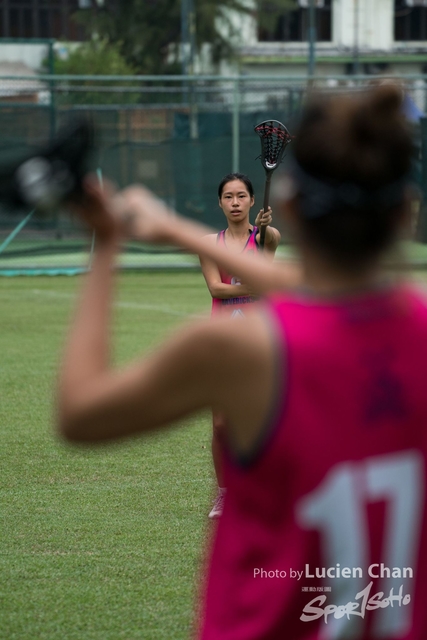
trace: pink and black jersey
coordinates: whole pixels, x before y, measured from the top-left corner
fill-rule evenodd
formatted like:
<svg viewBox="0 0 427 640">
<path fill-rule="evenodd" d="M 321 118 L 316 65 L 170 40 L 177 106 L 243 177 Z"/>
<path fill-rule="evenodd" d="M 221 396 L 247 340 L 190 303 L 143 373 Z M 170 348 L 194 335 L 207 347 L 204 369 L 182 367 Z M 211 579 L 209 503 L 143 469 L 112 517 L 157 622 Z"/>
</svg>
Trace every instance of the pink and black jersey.
<svg viewBox="0 0 427 640">
<path fill-rule="evenodd" d="M 212 298 L 212 314 L 218 313 L 220 311 L 235 315 L 243 313 L 245 306 L 249 303 L 255 302 L 257 298 L 253 296 L 240 296 L 238 297 L 222 299 L 218 298 Z M 242 251 L 242 253 L 253 253 L 258 252 L 259 248 L 256 242 L 256 236 L 258 232 L 258 228 L 254 226 Z M 231 275 L 224 271 L 220 267 L 221 282 L 225 284 L 240 284 L 239 278 Z M 221 245 L 225 246 L 225 230 L 221 230 L 217 235 L 217 243 Z"/>
<path fill-rule="evenodd" d="M 225 463 L 227 497 L 215 540 L 211 561 L 202 638 L 208 640 L 425 640 L 427 636 L 427 525 L 426 521 L 427 393 L 424 373 L 427 365 L 427 304 L 418 293 L 404 287 L 337 302 L 316 301 L 301 297 L 275 297 L 266 304 L 278 345 L 278 371 L 275 415 L 264 431 L 264 440 L 250 459 L 240 460 L 229 451 Z"/>
</svg>

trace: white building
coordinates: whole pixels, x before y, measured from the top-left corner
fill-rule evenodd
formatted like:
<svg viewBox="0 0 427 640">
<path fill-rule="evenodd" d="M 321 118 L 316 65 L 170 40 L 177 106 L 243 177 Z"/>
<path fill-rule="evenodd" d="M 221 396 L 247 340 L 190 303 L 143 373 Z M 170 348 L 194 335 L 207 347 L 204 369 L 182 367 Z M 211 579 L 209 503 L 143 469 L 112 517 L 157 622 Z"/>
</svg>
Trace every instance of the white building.
<svg viewBox="0 0 427 640">
<path fill-rule="evenodd" d="M 362 74 L 427 74 L 427 0 L 315 0 L 319 6 L 316 10 L 316 75 L 327 76 L 354 73 L 355 70 Z M 288 12 L 277 18 L 275 26 L 266 31 L 253 20 L 251 25 L 245 24 L 243 42 L 239 48 L 240 71 L 245 74 L 292 75 L 304 75 L 308 70 L 308 33 L 309 11 L 306 7 L 309 0 L 298 0 L 298 9 Z"/>
</svg>

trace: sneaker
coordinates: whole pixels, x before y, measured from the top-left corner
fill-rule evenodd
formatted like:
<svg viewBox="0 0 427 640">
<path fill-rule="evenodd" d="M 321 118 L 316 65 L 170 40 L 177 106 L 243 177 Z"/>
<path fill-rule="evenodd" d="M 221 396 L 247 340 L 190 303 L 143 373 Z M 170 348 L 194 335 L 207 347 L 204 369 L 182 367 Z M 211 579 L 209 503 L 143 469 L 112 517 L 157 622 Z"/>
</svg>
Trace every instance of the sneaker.
<svg viewBox="0 0 427 640">
<path fill-rule="evenodd" d="M 218 488 L 218 492 L 211 510 L 208 517 L 212 519 L 219 518 L 222 514 L 224 505 L 226 490 L 225 488 Z"/>
</svg>

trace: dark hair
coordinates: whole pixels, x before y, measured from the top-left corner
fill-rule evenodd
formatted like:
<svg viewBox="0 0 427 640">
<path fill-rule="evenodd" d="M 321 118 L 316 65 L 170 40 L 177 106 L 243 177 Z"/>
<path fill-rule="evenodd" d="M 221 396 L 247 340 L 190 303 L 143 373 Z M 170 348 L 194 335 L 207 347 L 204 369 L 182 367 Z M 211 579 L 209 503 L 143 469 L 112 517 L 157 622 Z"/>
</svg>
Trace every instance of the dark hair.
<svg viewBox="0 0 427 640">
<path fill-rule="evenodd" d="M 219 184 L 218 189 L 218 195 L 219 199 L 221 199 L 223 191 L 225 184 L 231 181 L 238 180 L 242 181 L 245 185 L 251 197 L 255 196 L 252 183 L 250 179 L 245 174 L 234 172 L 224 176 Z"/>
<path fill-rule="evenodd" d="M 339 267 L 349 271 L 357 270 L 376 258 L 393 240 L 404 201 L 404 183 L 410 170 L 413 147 L 410 132 L 402 111 L 402 92 L 397 86 L 383 85 L 356 96 L 343 94 L 330 97 L 318 97 L 310 101 L 303 114 L 293 145 L 295 160 L 304 173 L 329 186 L 330 193 L 349 188 L 362 194 L 357 205 L 338 200 L 339 204 L 320 216 L 301 215 L 303 238 Z M 297 178 L 300 205 L 304 203 L 304 181 Z M 388 199 L 382 195 L 389 192 L 394 189 L 394 197 Z"/>
</svg>

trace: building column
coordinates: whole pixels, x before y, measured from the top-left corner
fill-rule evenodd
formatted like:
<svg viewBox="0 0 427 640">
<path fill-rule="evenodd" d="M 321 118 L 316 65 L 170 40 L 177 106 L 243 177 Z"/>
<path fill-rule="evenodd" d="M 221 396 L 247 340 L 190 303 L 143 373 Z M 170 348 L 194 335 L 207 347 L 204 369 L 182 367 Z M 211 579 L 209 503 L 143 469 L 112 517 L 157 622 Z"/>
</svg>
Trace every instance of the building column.
<svg viewBox="0 0 427 640">
<path fill-rule="evenodd" d="M 362 0 L 336 0 L 333 3 L 332 28 L 332 36 L 333 44 L 339 47 L 353 48 L 354 44 L 354 17 L 356 2 L 360 2 Z"/>
<path fill-rule="evenodd" d="M 370 0 L 360 0 L 364 5 L 362 20 L 362 31 L 363 35 L 362 46 L 375 50 L 389 51 L 393 48 L 394 40 L 394 0 L 375 0 L 375 3 Z"/>
<path fill-rule="evenodd" d="M 389 50 L 393 47 L 394 39 L 394 0 L 336 0 L 333 4 L 333 44 L 354 50 L 356 46 L 361 49 Z"/>
</svg>

